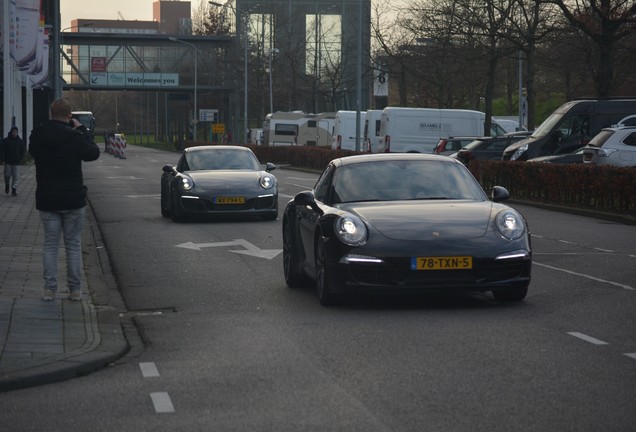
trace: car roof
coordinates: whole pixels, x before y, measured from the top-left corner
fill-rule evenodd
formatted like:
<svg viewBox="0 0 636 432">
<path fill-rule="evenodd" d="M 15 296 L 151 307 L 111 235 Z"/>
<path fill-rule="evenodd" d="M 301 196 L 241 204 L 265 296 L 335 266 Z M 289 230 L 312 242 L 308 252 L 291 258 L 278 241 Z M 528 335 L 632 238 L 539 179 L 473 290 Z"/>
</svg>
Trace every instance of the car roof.
<svg viewBox="0 0 636 432">
<path fill-rule="evenodd" d="M 192 152 L 208 150 L 228 150 L 247 151 L 251 151 L 249 148 L 240 146 L 230 145 L 207 145 L 203 146 L 195 146 L 184 149 L 184 152 Z"/>
<path fill-rule="evenodd" d="M 436 161 L 442 161 L 456 163 L 462 163 L 447 156 L 425 153 L 427 154 L 419 153 L 378 153 L 376 154 L 367 154 L 347 156 L 332 160 L 332 163 L 339 165 L 347 165 L 367 162 L 388 161 L 413 160 Z"/>
</svg>

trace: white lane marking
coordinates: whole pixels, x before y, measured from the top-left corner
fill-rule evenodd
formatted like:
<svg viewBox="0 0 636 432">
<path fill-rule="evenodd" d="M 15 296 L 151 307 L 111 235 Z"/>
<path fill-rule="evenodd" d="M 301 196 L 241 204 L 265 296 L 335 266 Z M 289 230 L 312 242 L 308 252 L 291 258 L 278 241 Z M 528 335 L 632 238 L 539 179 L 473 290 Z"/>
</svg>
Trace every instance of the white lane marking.
<svg viewBox="0 0 636 432">
<path fill-rule="evenodd" d="M 309 178 L 293 177 L 287 177 L 287 179 L 297 180 L 304 181 L 310 181 L 314 182 L 317 180 L 313 178 Z"/>
<path fill-rule="evenodd" d="M 175 411 L 174 407 L 167 392 L 154 392 L 149 394 L 153 403 L 154 407 L 156 413 L 174 413 Z"/>
<path fill-rule="evenodd" d="M 154 362 L 143 362 L 138 364 L 141 370 L 142 374 L 144 378 L 159 377 L 160 375 L 156 366 Z"/>
<path fill-rule="evenodd" d="M 279 193 L 279 197 L 288 198 L 294 198 L 294 195 L 288 195 Z"/>
<path fill-rule="evenodd" d="M 626 285 L 598 278 L 588 275 L 571 271 L 564 269 L 551 266 L 533 261 L 533 264 L 536 265 L 554 270 L 559 271 L 578 276 L 586 278 L 599 282 L 608 284 L 622 288 L 626 290 L 631 290 L 636 291 L 636 288 Z"/>
<path fill-rule="evenodd" d="M 572 245 L 577 245 L 577 243 L 569 241 L 562 240 L 558 240 L 558 242 L 559 242 Z"/>
<path fill-rule="evenodd" d="M 568 332 L 566 333 L 570 335 L 596 345 L 608 345 L 608 343 L 590 336 L 584 334 L 579 332 Z"/>
<path fill-rule="evenodd" d="M 596 247 L 593 249 L 603 252 L 613 253 L 614 251 L 612 250 L 604 249 Z"/>
<path fill-rule="evenodd" d="M 636 353 L 625 353 L 623 354 L 631 358 L 636 360 Z"/>
</svg>

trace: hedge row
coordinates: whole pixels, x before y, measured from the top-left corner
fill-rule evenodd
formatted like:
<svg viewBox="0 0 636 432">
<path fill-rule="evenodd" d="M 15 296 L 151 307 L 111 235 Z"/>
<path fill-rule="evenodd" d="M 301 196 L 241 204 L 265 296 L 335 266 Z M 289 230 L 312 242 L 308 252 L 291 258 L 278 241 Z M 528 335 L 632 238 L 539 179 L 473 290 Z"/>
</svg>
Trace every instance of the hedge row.
<svg viewBox="0 0 636 432">
<path fill-rule="evenodd" d="M 487 191 L 496 185 L 504 186 L 515 199 L 596 210 L 604 212 L 636 215 L 636 168 L 623 168 L 582 164 L 559 164 L 494 161 L 481 161 L 475 160 L 470 163 L 469 169 Z"/>
</svg>

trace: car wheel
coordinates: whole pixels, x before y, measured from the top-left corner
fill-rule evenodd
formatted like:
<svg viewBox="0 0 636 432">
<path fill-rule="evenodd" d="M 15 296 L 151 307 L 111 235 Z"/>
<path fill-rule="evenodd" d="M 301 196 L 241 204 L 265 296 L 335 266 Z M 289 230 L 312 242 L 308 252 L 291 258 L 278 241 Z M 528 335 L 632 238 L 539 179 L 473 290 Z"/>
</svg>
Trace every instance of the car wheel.
<svg viewBox="0 0 636 432">
<path fill-rule="evenodd" d="M 168 193 L 167 188 L 162 181 L 161 188 L 161 198 L 160 202 L 161 208 L 161 215 L 164 217 L 169 217 L 171 214 L 170 210 L 168 206 Z"/>
<path fill-rule="evenodd" d="M 317 238 L 316 245 L 315 261 L 316 278 L 317 296 L 322 306 L 330 306 L 338 304 L 341 298 L 340 295 L 334 293 L 334 283 L 331 279 L 331 271 L 327 263 L 325 246 L 320 236 Z"/>
<path fill-rule="evenodd" d="M 297 288 L 305 285 L 308 279 L 301 269 L 298 255 L 294 246 L 294 240 L 292 234 L 291 223 L 285 222 L 283 229 L 283 261 L 285 282 L 289 288 Z"/>
<path fill-rule="evenodd" d="M 177 198 L 173 196 L 172 201 L 171 217 L 173 222 L 183 222 L 185 218 L 184 216 L 184 212 L 181 208 L 178 202 L 178 198 Z"/>
<path fill-rule="evenodd" d="M 272 221 L 277 219 L 278 215 L 278 211 L 277 211 L 273 213 L 268 213 L 261 216 L 262 219 L 268 221 Z"/>
<path fill-rule="evenodd" d="M 523 286 L 519 286 L 504 290 L 499 291 L 499 290 L 492 292 L 495 299 L 499 301 L 522 301 L 526 297 L 528 289 L 528 284 Z"/>
</svg>

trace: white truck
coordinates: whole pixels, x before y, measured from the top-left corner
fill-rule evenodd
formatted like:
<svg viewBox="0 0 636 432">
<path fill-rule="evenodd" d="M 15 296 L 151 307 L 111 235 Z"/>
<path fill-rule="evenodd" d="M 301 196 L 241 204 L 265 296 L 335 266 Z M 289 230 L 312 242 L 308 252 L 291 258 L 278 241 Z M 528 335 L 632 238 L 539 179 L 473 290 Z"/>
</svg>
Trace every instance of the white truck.
<svg viewBox="0 0 636 432">
<path fill-rule="evenodd" d="M 372 153 L 377 153 L 379 144 L 380 132 L 381 118 L 382 110 L 367 110 L 365 118 L 364 133 L 363 132 L 365 146 L 363 150 Z"/>
<path fill-rule="evenodd" d="M 446 138 L 456 136 L 473 136 L 500 135 L 506 132 L 494 121 L 489 133 L 484 133 L 485 114 L 479 111 L 455 109 L 416 108 L 398 107 L 386 107 L 382 113 L 380 123 L 380 134 L 378 146 L 378 152 L 398 152 L 431 153 L 441 138 Z"/>
<path fill-rule="evenodd" d="M 331 148 L 341 150 L 356 150 L 356 123 L 357 111 L 340 110 L 336 112 L 334 128 Z M 360 151 L 364 150 L 363 136 L 366 111 L 360 111 Z"/>
</svg>

